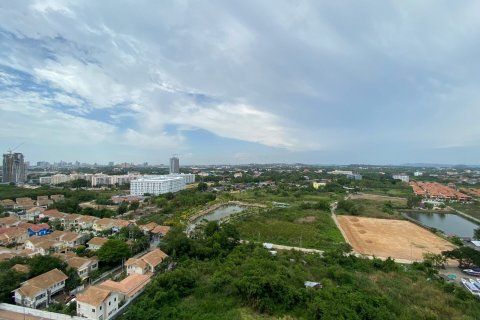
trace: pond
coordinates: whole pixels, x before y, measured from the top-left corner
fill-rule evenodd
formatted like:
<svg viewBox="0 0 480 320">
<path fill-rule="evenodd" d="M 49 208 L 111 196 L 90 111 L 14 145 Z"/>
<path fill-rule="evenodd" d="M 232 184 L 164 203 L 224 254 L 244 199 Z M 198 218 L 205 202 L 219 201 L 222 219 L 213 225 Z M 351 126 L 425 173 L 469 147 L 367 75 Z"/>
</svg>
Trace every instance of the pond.
<svg viewBox="0 0 480 320">
<path fill-rule="evenodd" d="M 428 227 L 434 228 L 443 231 L 445 234 L 450 235 L 454 234 L 460 237 L 473 237 L 474 229 L 478 228 L 478 225 L 462 217 L 455 214 L 450 213 L 446 214 L 442 213 L 432 213 L 412 212 L 404 213 L 404 215 L 415 220 Z"/>
<path fill-rule="evenodd" d="M 193 231 L 198 223 L 203 220 L 212 221 L 217 221 L 229 216 L 233 214 L 241 212 L 245 210 L 245 208 L 241 206 L 237 205 L 227 205 L 216 209 L 209 213 L 205 215 L 200 217 L 191 223 L 187 228 L 187 232 L 189 232 Z"/>
</svg>

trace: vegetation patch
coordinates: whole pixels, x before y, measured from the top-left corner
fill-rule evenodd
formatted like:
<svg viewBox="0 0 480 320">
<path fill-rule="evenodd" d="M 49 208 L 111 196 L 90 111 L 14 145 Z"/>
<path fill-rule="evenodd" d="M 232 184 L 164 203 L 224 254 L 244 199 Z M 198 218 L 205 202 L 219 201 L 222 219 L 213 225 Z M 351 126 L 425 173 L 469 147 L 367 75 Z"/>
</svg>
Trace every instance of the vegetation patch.
<svg viewBox="0 0 480 320">
<path fill-rule="evenodd" d="M 332 219 L 329 212 L 312 209 L 302 209 L 299 207 L 293 207 L 282 209 L 274 209 L 267 211 L 262 214 L 243 217 L 233 222 L 237 228 L 242 239 L 261 242 L 269 242 L 277 244 L 319 249 L 326 249 L 334 247 L 339 244 L 344 243 L 343 237 Z"/>
</svg>

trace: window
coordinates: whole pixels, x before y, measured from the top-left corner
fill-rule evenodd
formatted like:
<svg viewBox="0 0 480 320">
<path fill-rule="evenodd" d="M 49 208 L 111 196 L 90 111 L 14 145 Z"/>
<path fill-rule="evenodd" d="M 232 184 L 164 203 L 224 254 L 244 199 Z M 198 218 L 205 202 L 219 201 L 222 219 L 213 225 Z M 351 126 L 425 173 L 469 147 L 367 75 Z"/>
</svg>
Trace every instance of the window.
<svg viewBox="0 0 480 320">
<path fill-rule="evenodd" d="M 116 301 L 116 297 L 115 296 L 114 301 Z"/>
<path fill-rule="evenodd" d="M 92 313 L 95 313 L 95 309 L 93 307 L 92 309 Z"/>
<path fill-rule="evenodd" d="M 109 301 L 109 307 L 111 305 L 111 301 Z"/>
<path fill-rule="evenodd" d="M 101 305 L 99 309 L 102 310 L 102 306 Z"/>
</svg>

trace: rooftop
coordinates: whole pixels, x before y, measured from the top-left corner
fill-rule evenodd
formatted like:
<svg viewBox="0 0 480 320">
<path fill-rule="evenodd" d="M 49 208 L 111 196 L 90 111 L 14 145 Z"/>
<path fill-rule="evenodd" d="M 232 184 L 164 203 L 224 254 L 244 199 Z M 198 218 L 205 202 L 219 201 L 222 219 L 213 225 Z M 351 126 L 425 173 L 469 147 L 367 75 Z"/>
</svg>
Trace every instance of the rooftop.
<svg viewBox="0 0 480 320">
<path fill-rule="evenodd" d="M 76 298 L 78 302 L 84 303 L 93 306 L 97 306 L 101 304 L 111 293 L 111 290 L 97 286 L 94 285 L 89 287 L 84 291 L 82 293 L 78 294 Z"/>
<path fill-rule="evenodd" d="M 28 297 L 33 298 L 39 291 L 45 290 L 56 284 L 69 278 L 60 270 L 55 268 L 45 273 L 31 279 L 30 279 L 23 283 L 21 287 L 17 289 L 22 294 Z"/>
</svg>

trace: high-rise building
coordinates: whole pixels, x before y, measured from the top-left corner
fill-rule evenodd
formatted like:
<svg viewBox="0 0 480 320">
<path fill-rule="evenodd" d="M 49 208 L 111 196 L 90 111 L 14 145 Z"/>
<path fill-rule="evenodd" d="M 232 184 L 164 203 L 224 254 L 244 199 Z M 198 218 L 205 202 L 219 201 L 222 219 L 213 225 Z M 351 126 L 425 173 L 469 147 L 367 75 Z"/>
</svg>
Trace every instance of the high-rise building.
<svg viewBox="0 0 480 320">
<path fill-rule="evenodd" d="M 2 182 L 7 183 L 24 183 L 26 179 L 26 170 L 24 161 L 24 157 L 22 153 L 11 153 L 11 152 L 3 155 L 3 171 Z"/>
<path fill-rule="evenodd" d="M 179 160 L 179 158 L 175 156 L 174 156 L 170 158 L 170 162 L 169 173 L 172 174 L 176 174 L 180 173 Z"/>
</svg>

